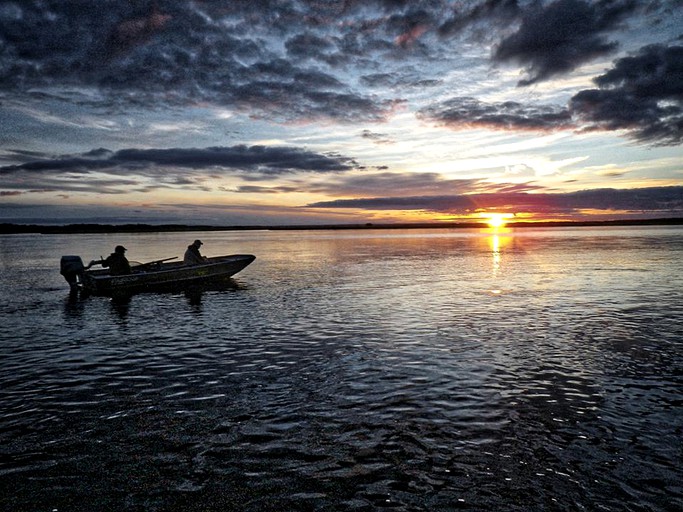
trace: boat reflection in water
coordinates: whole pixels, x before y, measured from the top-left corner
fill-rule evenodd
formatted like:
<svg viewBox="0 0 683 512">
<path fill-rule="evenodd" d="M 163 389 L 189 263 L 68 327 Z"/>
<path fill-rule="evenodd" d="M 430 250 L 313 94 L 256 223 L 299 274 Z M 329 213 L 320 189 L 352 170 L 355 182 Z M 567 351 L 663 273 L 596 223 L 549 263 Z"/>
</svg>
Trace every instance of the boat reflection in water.
<svg viewBox="0 0 683 512">
<path fill-rule="evenodd" d="M 145 294 L 154 294 L 160 296 L 167 296 L 172 295 L 183 296 L 194 312 L 200 312 L 204 297 L 208 294 L 227 292 L 234 292 L 247 289 L 247 287 L 230 277 L 224 277 L 177 287 L 169 286 L 159 289 L 148 289 L 138 292 L 123 290 L 113 292 L 104 297 L 109 299 L 112 314 L 122 320 L 127 318 L 135 297 Z M 86 303 L 90 300 L 91 295 L 78 289 L 71 289 L 68 296 L 65 300 L 64 309 L 65 316 L 73 320 L 82 321 Z"/>
<path fill-rule="evenodd" d="M 219 278 L 210 282 L 206 282 L 186 287 L 182 292 L 191 306 L 201 306 L 203 296 L 208 292 L 222 292 L 243 290 L 247 288 L 244 285 L 240 284 L 231 278 Z"/>
</svg>

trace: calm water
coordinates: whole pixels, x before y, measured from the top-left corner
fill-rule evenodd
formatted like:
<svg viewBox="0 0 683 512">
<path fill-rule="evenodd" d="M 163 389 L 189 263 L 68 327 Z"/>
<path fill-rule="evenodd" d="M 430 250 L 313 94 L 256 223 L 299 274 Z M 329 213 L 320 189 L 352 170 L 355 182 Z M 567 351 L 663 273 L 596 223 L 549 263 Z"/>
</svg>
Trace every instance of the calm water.
<svg viewBox="0 0 683 512">
<path fill-rule="evenodd" d="M 495 235 L 484 230 L 268 232 L 35 236 L 0 236 L 0 510 L 17 511 L 168 511 L 284 511 L 452 511 L 681 511 L 683 500 L 683 227 L 503 231 Z M 253 253 L 258 258 L 225 289 L 192 294 L 147 294 L 122 303 L 96 297 L 72 301 L 58 269 L 61 254 L 80 254 L 85 261 L 108 254 L 117 243 L 127 246 L 129 258 L 143 262 L 178 255 L 197 236 L 204 240 L 203 254 Z"/>
</svg>

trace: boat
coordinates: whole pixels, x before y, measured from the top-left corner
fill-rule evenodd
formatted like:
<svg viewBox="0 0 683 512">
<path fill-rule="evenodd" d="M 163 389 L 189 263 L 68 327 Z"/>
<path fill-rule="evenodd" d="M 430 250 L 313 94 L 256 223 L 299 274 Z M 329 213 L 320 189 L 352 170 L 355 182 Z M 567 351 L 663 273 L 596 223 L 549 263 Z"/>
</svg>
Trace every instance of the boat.
<svg viewBox="0 0 683 512">
<path fill-rule="evenodd" d="M 60 264 L 61 273 L 69 284 L 72 292 L 79 292 L 89 295 L 109 296 L 171 290 L 184 290 L 201 285 L 231 278 L 255 260 L 255 256 L 246 254 L 207 257 L 204 263 L 189 265 L 179 261 L 171 262 L 176 257 L 163 259 L 141 264 L 131 264 L 131 274 L 111 275 L 108 269 L 91 270 L 85 266 L 79 256 L 62 256 Z"/>
</svg>

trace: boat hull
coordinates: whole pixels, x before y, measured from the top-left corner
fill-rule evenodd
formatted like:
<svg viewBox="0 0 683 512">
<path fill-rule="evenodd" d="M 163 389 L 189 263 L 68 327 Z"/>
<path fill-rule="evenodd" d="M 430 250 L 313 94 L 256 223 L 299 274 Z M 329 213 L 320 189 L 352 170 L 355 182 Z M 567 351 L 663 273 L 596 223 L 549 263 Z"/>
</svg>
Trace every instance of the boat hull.
<svg viewBox="0 0 683 512">
<path fill-rule="evenodd" d="M 183 290 L 220 280 L 225 280 L 239 272 L 256 259 L 254 255 L 230 255 L 208 258 L 205 264 L 187 265 L 181 262 L 161 263 L 147 267 L 143 266 L 139 269 L 134 268 L 131 274 L 112 276 L 105 270 L 85 271 L 82 277 L 81 287 L 83 292 L 93 295 L 102 295 L 107 296 L 123 294 L 131 294 L 172 290 Z"/>
</svg>

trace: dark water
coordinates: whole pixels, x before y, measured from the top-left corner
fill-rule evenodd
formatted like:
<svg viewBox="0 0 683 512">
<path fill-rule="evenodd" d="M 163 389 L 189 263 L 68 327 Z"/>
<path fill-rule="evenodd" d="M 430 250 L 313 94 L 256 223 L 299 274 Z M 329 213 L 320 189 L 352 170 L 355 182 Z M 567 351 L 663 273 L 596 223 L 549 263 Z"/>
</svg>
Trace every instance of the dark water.
<svg viewBox="0 0 683 512">
<path fill-rule="evenodd" d="M 222 511 L 383 511 L 493 510 L 522 511 L 680 511 L 683 505 L 683 228 L 582 229 L 505 231 L 366 231 L 37 236 L 0 237 L 0 509 L 11 511 Z M 125 302 L 98 297 L 72 301 L 57 268 L 61 254 L 80 254 L 87 262 L 123 242 L 130 258 L 145 261 L 179 255 L 196 235 L 204 240 L 204 254 L 254 253 L 258 259 L 225 288 L 189 294 L 141 294 Z"/>
</svg>

